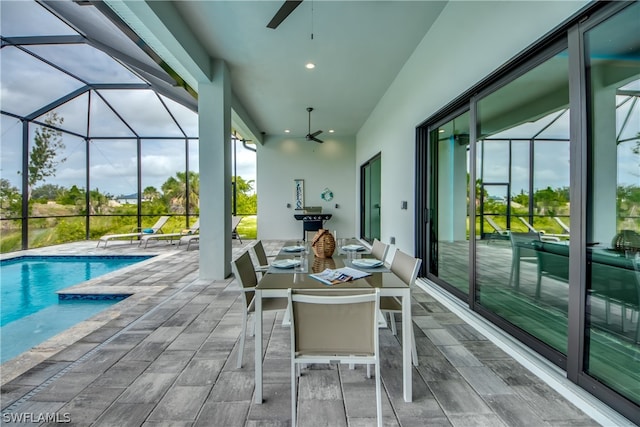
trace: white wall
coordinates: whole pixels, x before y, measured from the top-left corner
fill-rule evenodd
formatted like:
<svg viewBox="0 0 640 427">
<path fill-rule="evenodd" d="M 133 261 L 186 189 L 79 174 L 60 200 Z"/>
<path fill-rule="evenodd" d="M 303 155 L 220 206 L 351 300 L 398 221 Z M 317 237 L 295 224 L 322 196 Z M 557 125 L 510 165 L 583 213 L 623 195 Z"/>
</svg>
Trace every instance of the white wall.
<svg viewBox="0 0 640 427">
<path fill-rule="evenodd" d="M 357 135 L 356 168 L 377 153 L 382 151 L 382 221 L 381 238 L 388 243 L 391 236 L 396 237 L 396 246 L 413 254 L 414 247 L 415 171 L 415 128 L 423 121 L 582 8 L 588 1 L 454 1 L 449 3 L 404 66 Z M 409 210 L 400 210 L 401 200 L 409 200 Z M 354 229 L 359 230 L 359 217 Z M 360 185 L 358 176 L 355 185 Z"/>
<path fill-rule="evenodd" d="M 357 168 L 355 168 L 355 137 L 333 137 L 322 135 L 323 143 L 308 142 L 302 138 L 267 137 L 263 145 L 258 145 L 257 163 L 258 225 L 258 238 L 266 240 L 273 239 L 290 239 L 299 240 L 302 236 L 302 224 L 294 219 L 294 179 L 305 179 L 305 206 L 321 206 L 324 213 L 330 213 L 334 216 L 324 226 L 332 231 L 336 230 L 339 237 L 354 236 L 355 220 L 358 206 L 355 183 Z M 335 197 L 329 202 L 322 200 L 321 195 L 325 188 L 331 189 Z M 290 208 L 286 207 L 287 203 L 291 204 Z M 337 203 L 339 208 L 334 208 Z"/>
</svg>

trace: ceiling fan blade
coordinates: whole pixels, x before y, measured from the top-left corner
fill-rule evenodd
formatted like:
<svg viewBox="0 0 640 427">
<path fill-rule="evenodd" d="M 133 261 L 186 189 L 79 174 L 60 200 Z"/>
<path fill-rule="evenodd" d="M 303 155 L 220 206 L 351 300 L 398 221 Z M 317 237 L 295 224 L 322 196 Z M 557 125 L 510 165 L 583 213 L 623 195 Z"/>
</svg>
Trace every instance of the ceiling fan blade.
<svg viewBox="0 0 640 427">
<path fill-rule="evenodd" d="M 323 143 L 324 141 L 319 139 L 314 136 L 311 136 L 310 140 L 311 138 L 311 140 L 319 143 Z"/>
<path fill-rule="evenodd" d="M 276 29 L 300 4 L 304 0 L 286 0 L 267 25 L 267 28 Z"/>
<path fill-rule="evenodd" d="M 310 135 L 311 138 L 315 137 L 323 132 L 322 130 L 319 130 L 311 134 Z"/>
</svg>

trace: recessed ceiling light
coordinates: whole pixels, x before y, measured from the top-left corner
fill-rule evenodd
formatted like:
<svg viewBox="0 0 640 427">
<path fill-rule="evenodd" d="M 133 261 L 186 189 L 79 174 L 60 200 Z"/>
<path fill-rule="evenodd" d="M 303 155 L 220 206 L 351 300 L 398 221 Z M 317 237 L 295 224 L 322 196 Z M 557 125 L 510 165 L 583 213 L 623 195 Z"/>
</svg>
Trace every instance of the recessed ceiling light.
<svg viewBox="0 0 640 427">
<path fill-rule="evenodd" d="M 439 133 L 443 133 L 446 131 L 443 129 L 439 129 Z"/>
<path fill-rule="evenodd" d="M 285 129 L 284 133 L 285 132 L 286 133 L 290 133 L 290 130 L 289 129 Z"/>
<path fill-rule="evenodd" d="M 308 69 L 313 69 L 315 68 L 315 64 L 311 62 L 309 62 L 305 64 L 305 67 Z"/>
<path fill-rule="evenodd" d="M 329 133 L 334 133 L 334 131 L 335 130 L 331 129 L 330 128 Z"/>
</svg>

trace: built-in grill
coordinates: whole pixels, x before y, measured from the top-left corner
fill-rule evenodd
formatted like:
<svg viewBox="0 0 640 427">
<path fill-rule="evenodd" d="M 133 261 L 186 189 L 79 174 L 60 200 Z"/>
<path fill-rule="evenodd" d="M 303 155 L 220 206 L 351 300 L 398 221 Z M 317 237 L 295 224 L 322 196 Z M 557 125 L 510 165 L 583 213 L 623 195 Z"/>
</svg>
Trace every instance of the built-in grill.
<svg viewBox="0 0 640 427">
<path fill-rule="evenodd" d="M 321 213 L 321 208 L 318 210 L 310 208 L 306 208 L 304 213 L 294 214 L 294 218 L 297 220 L 302 221 L 303 227 L 303 240 L 306 240 L 306 233 L 309 231 L 317 231 L 324 228 L 324 222 L 332 218 L 332 214 L 325 214 Z"/>
</svg>

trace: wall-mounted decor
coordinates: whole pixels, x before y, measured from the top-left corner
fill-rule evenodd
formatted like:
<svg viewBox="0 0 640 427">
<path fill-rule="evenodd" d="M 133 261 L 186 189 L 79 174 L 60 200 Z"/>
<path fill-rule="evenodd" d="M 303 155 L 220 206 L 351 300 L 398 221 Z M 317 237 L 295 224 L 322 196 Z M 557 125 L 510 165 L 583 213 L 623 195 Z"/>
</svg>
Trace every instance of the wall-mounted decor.
<svg viewBox="0 0 640 427">
<path fill-rule="evenodd" d="M 333 198 L 333 193 L 330 189 L 326 188 L 325 188 L 323 192 L 321 194 L 321 198 L 325 201 L 331 201 Z"/>
<path fill-rule="evenodd" d="M 294 207 L 296 210 L 300 210 L 304 209 L 304 179 L 294 179 Z"/>
</svg>

